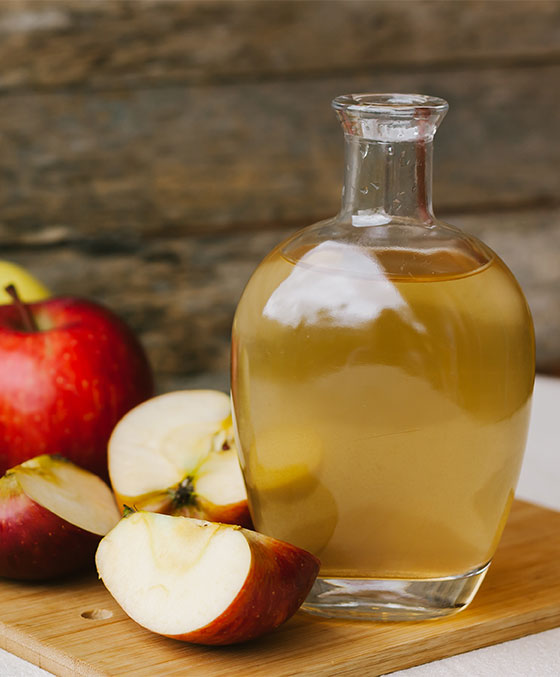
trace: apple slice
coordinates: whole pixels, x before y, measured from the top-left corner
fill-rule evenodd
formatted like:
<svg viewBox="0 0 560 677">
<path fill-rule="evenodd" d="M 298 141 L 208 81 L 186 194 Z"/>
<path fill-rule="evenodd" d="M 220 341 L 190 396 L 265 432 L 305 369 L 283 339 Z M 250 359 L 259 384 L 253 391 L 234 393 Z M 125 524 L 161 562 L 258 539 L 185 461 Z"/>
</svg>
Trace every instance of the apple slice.
<svg viewBox="0 0 560 677">
<path fill-rule="evenodd" d="M 215 645 L 233 644 L 255 638 L 274 629 L 290 618 L 304 601 L 319 571 L 320 561 L 309 553 L 294 546 L 240 527 L 146 512 L 133 512 L 123 519 L 100 543 L 96 556 L 98 572 L 108 590 L 128 615 L 139 624 L 153 632 L 192 643 Z"/>
<path fill-rule="evenodd" d="M 232 426 L 230 398 L 222 392 L 206 390 L 172 392 L 155 397 L 137 406 L 124 416 L 115 428 L 109 441 L 108 456 L 110 478 L 120 509 L 127 505 L 143 510 L 205 519 L 250 527 L 251 523 L 244 484 L 236 452 Z"/>
<path fill-rule="evenodd" d="M 27 461 L 7 471 L 0 481 L 0 576 L 24 580 L 40 580 L 66 575 L 93 564 L 95 551 L 101 537 L 114 527 L 120 516 L 109 487 L 97 476 L 76 466 L 67 460 L 55 456 L 43 455 Z"/>
</svg>

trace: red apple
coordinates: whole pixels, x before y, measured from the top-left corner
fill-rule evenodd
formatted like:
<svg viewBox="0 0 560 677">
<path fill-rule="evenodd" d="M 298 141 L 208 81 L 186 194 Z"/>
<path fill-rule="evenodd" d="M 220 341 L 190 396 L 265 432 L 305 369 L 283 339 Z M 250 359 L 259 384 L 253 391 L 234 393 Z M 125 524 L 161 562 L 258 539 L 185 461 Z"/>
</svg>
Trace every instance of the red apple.
<svg viewBox="0 0 560 677">
<path fill-rule="evenodd" d="M 319 571 L 320 561 L 309 553 L 289 544 L 236 526 L 212 523 L 195 519 L 136 511 L 125 518 L 100 542 L 96 556 L 98 572 L 108 590 L 128 615 L 145 628 L 168 637 L 198 644 L 221 645 L 237 643 L 255 638 L 276 628 L 293 615 L 305 599 Z"/>
<path fill-rule="evenodd" d="M 0 473 L 25 460 L 44 453 L 59 454 L 108 479 L 106 447 L 109 437 L 117 421 L 130 409 L 153 394 L 153 382 L 150 368 L 142 348 L 130 329 L 112 312 L 91 301 L 68 297 L 49 299 L 26 306 L 17 300 L 13 305 L 0 306 Z"/>
<path fill-rule="evenodd" d="M 101 537 L 114 527 L 120 516 L 109 487 L 97 476 L 55 456 L 44 455 L 25 462 L 9 470 L 0 480 L 0 576 L 23 580 L 41 580 L 70 574 L 93 564 L 95 551 Z"/>
<path fill-rule="evenodd" d="M 209 390 L 193 390 L 167 393 L 144 402 L 127 413 L 114 429 L 108 445 L 109 471 L 111 481 L 119 506 L 128 505 L 139 509 L 252 527 L 245 487 L 237 456 L 232 426 L 230 398 L 222 392 Z"/>
</svg>

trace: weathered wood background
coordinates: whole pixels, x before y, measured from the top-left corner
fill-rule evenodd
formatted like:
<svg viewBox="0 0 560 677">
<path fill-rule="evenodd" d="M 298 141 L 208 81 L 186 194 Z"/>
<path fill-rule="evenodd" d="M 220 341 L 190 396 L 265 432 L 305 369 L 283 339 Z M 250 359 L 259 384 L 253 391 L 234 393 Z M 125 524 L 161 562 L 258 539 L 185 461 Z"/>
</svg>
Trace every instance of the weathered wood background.
<svg viewBox="0 0 560 677">
<path fill-rule="evenodd" d="M 162 390 L 187 385 L 227 385 L 229 331 L 235 305 L 250 273 L 265 253 L 291 230 L 337 212 L 342 178 L 342 136 L 329 105 L 335 95 L 355 91 L 414 91 L 445 97 L 452 107 L 436 142 L 435 203 L 438 215 L 481 236 L 498 251 L 518 276 L 532 307 L 536 326 L 538 370 L 560 374 L 560 1 L 396 1 L 86 0 L 0 0 L 0 255 L 28 266 L 56 292 L 89 295 L 111 306 L 137 330 L 149 352 Z"/>
</svg>

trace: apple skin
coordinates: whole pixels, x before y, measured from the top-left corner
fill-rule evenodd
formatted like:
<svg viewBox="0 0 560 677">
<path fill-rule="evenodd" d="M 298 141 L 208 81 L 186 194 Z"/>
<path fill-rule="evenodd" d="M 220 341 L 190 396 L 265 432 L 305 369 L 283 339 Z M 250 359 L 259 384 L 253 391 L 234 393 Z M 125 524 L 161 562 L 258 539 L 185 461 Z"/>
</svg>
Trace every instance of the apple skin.
<svg viewBox="0 0 560 677">
<path fill-rule="evenodd" d="M 207 500 L 199 499 L 202 507 L 203 515 L 202 519 L 240 526 L 251 531 L 254 527 L 247 500 L 232 504 L 221 506 L 217 506 Z"/>
<path fill-rule="evenodd" d="M 153 379 L 150 367 L 142 347 L 132 332 L 114 313 L 91 301 L 69 297 L 59 297 L 28 305 L 40 331 L 32 332 L 23 330 L 17 307 L 13 305 L 0 306 L 0 473 L 28 459 L 44 453 L 61 455 L 107 480 L 107 443 L 114 426 L 128 410 L 153 395 Z"/>
<path fill-rule="evenodd" d="M 195 493 L 194 502 L 180 506 L 175 505 L 168 490 L 164 490 L 148 495 L 133 497 L 125 497 L 114 491 L 115 500 L 120 511 L 123 515 L 127 508 L 164 514 L 172 516 L 179 516 L 241 526 L 247 529 L 254 529 L 249 509 L 248 503 L 246 499 L 238 502 L 224 505 L 217 505 Z"/>
<path fill-rule="evenodd" d="M 207 625 L 192 632 L 181 635 L 166 635 L 174 639 L 202 645 L 226 645 L 240 643 L 254 639 L 275 629 L 288 620 L 299 608 L 309 593 L 320 568 L 320 561 L 310 553 L 285 542 L 249 530 L 243 529 L 252 553 L 251 567 L 244 585 L 234 600 L 222 614 Z"/>
<path fill-rule="evenodd" d="M 65 576 L 93 566 L 95 552 L 101 536 L 84 530 L 67 522 L 29 498 L 23 491 L 13 475 L 7 474 L 0 479 L 0 576 L 18 580 L 45 580 Z"/>
</svg>

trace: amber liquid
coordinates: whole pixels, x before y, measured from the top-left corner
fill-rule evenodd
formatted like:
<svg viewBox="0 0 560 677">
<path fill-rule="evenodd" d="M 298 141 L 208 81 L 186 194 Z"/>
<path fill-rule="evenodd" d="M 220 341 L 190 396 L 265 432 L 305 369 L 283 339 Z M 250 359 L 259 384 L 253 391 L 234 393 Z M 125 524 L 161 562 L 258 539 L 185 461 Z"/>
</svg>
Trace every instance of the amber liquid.
<svg viewBox="0 0 560 677">
<path fill-rule="evenodd" d="M 322 577 L 420 578 L 450 576 L 473 570 L 491 560 L 509 511 L 525 445 L 534 370 L 534 343 L 526 302 L 506 266 L 496 257 L 483 264 L 465 255 L 437 249 L 424 254 L 391 250 L 362 250 L 350 244 L 328 242 L 286 258 L 279 249 L 271 254 L 254 274 L 239 305 L 234 325 L 232 389 L 244 474 L 256 529 L 312 551 L 322 560 Z"/>
</svg>

